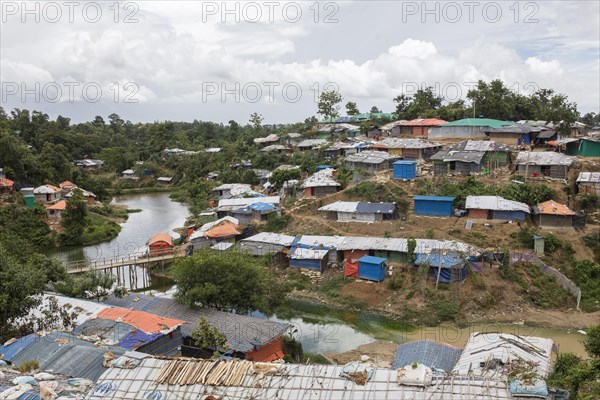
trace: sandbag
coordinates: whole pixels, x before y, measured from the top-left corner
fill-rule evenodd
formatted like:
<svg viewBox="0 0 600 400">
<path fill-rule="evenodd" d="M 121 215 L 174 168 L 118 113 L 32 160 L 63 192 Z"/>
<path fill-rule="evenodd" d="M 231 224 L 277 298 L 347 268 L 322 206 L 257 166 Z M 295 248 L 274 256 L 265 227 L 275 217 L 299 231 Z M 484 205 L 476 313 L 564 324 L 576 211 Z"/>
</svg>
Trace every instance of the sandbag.
<svg viewBox="0 0 600 400">
<path fill-rule="evenodd" d="M 30 376 L 18 376 L 11 381 L 15 385 L 23 385 L 27 384 L 32 385 L 38 385 L 37 381 L 34 377 Z"/>
<path fill-rule="evenodd" d="M 402 368 L 398 369 L 398 373 L 397 377 L 399 385 L 424 387 L 432 384 L 432 378 L 433 374 L 431 368 L 419 363 L 409 364 Z"/>
<path fill-rule="evenodd" d="M 0 393 L 0 400 L 14 400 L 19 399 L 20 396 L 31 390 L 34 390 L 32 386 L 28 384 L 23 384 L 25 385 L 20 385 L 14 386 Z"/>
<path fill-rule="evenodd" d="M 57 378 L 55 376 L 49 373 L 45 372 L 41 372 L 36 374 L 33 376 L 37 381 L 49 381 L 54 380 Z"/>
</svg>

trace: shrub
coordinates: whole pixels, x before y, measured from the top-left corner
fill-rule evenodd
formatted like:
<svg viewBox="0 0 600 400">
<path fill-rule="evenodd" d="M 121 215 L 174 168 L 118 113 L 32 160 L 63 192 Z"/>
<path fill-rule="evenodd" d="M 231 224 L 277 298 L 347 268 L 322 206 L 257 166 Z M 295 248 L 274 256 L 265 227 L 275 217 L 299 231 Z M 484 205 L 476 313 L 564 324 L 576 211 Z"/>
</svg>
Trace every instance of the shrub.
<svg viewBox="0 0 600 400">
<path fill-rule="evenodd" d="M 22 373 L 29 373 L 36 370 L 39 370 L 39 363 L 35 360 L 25 360 L 16 367 L 17 370 Z"/>
</svg>

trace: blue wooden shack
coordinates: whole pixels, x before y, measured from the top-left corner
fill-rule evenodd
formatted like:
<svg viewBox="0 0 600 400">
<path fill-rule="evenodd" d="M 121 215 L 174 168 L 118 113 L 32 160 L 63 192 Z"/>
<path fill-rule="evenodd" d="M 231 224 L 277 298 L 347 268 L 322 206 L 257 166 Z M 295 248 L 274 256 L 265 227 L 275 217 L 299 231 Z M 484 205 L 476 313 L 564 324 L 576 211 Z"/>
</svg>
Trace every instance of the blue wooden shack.
<svg viewBox="0 0 600 400">
<path fill-rule="evenodd" d="M 414 215 L 439 216 L 447 217 L 453 215 L 453 204 L 456 197 L 440 196 L 423 196 L 419 195 L 414 197 Z"/>
<path fill-rule="evenodd" d="M 385 263 L 386 259 L 384 258 L 369 256 L 362 256 L 358 261 L 358 278 L 368 280 L 379 282 L 383 281 L 385 276 Z"/>
<path fill-rule="evenodd" d="M 416 160 L 400 160 L 393 163 L 393 179 L 412 179 L 416 178 Z"/>
</svg>

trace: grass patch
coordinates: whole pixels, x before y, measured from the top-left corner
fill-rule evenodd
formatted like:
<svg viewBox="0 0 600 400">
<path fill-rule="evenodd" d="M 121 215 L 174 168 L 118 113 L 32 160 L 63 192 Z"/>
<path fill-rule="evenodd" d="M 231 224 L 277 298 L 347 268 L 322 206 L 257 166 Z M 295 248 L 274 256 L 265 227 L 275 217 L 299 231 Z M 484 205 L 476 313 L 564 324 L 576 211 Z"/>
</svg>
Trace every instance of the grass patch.
<svg viewBox="0 0 600 400">
<path fill-rule="evenodd" d="M 118 236 L 121 230 L 121 226 L 115 222 L 104 216 L 93 212 L 89 212 L 86 218 L 86 226 L 82 238 L 83 245 L 88 245 L 98 243 L 105 241 L 111 240 Z"/>
<path fill-rule="evenodd" d="M 124 210 L 129 214 L 134 213 L 138 213 L 142 211 L 142 209 L 128 209 Z"/>
</svg>

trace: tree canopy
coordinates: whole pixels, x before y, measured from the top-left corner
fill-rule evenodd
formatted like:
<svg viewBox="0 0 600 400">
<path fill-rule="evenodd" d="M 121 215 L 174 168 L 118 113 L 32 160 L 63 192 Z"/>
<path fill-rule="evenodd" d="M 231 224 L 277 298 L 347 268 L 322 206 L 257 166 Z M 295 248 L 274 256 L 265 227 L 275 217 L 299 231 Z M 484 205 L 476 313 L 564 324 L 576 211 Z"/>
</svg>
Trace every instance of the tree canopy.
<svg viewBox="0 0 600 400">
<path fill-rule="evenodd" d="M 190 306 L 199 306 L 215 308 L 221 310 L 233 311 L 243 314 L 256 310 L 266 313 L 272 312 L 273 308 L 283 301 L 285 290 L 283 286 L 279 285 L 272 273 L 259 265 L 256 260 L 242 253 L 236 252 L 223 253 L 208 251 L 202 251 L 192 256 L 178 261 L 173 268 L 173 274 L 177 285 L 176 300 Z"/>
</svg>

